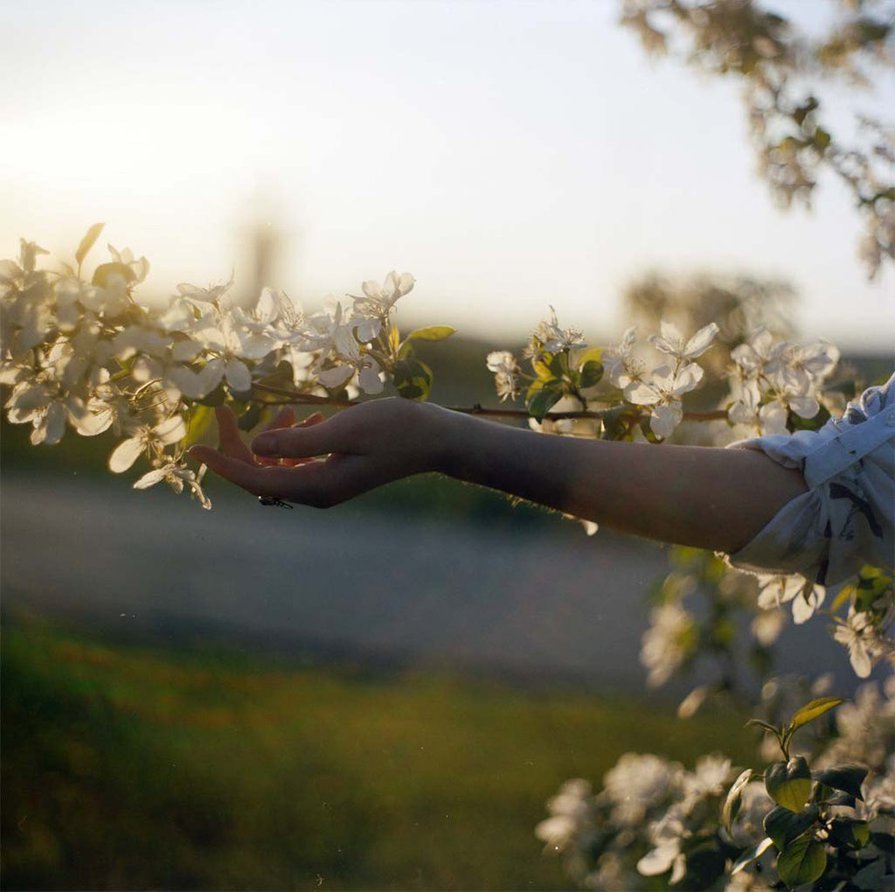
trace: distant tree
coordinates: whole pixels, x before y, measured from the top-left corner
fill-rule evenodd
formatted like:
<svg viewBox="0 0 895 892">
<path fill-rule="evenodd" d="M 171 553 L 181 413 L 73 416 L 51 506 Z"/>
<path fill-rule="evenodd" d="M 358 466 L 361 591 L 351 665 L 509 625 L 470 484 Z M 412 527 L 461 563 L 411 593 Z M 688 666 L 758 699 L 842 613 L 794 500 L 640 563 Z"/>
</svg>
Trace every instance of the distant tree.
<svg viewBox="0 0 895 892">
<path fill-rule="evenodd" d="M 714 321 L 719 329 L 712 352 L 702 361 L 706 369 L 717 377 L 723 376 L 731 361 L 731 351 L 744 342 L 761 326 L 782 339 L 794 335 L 792 318 L 796 295 L 792 286 L 782 281 L 760 279 L 745 275 L 724 277 L 708 275 L 674 277 L 651 272 L 631 282 L 625 289 L 623 318 L 651 330 L 657 328 L 662 320 L 674 321 L 683 331 L 695 331 Z"/>
<path fill-rule="evenodd" d="M 858 253 L 871 278 L 876 276 L 885 260 L 895 261 L 895 129 L 876 114 L 868 115 L 860 106 L 862 96 L 873 100 L 873 86 L 895 69 L 895 0 L 814 0 L 796 7 L 818 27 L 812 29 L 756 0 L 623 0 L 622 23 L 637 33 L 646 51 L 684 61 L 709 74 L 739 79 L 760 171 L 783 207 L 799 202 L 809 207 L 820 177 L 825 169 L 839 179 L 852 195 L 865 226 Z M 837 115 L 835 127 L 830 122 L 830 107 L 844 101 L 852 123 Z"/>
</svg>

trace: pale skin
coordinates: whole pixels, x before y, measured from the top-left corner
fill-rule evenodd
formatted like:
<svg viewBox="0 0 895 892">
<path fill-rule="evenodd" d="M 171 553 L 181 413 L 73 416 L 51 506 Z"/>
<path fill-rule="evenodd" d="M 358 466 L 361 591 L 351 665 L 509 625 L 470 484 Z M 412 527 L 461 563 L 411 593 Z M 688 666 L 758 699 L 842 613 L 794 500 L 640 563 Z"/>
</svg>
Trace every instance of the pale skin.
<svg viewBox="0 0 895 892">
<path fill-rule="evenodd" d="M 217 409 L 220 449 L 194 445 L 190 455 L 252 494 L 322 508 L 331 507 L 387 483 L 420 473 L 433 472 L 499 490 L 623 532 L 663 541 L 731 553 L 746 545 L 788 501 L 807 490 L 803 477 L 754 450 L 613 442 L 544 435 L 464 415 L 432 405 L 395 398 L 370 401 L 347 409 L 325 420 L 318 413 L 297 424 L 291 408 L 281 411 L 269 429 L 252 440 L 251 448 L 242 441 L 233 413 L 227 408 Z"/>
</svg>

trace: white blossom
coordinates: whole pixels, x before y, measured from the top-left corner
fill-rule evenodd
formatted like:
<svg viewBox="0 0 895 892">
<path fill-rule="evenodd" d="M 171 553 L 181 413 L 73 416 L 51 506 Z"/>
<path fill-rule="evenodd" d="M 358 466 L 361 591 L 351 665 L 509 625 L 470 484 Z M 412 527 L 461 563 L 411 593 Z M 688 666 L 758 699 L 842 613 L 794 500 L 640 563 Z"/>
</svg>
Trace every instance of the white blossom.
<svg viewBox="0 0 895 892">
<path fill-rule="evenodd" d="M 149 488 L 164 481 L 177 493 L 182 492 L 185 484 L 199 501 L 203 508 L 210 509 L 211 503 L 202 490 L 200 477 L 195 471 L 176 461 L 170 460 L 161 464 L 135 482 L 132 488 L 140 490 Z"/>
<path fill-rule="evenodd" d="M 633 351 L 636 340 L 636 331 L 635 327 L 630 327 L 624 333 L 621 341 L 617 346 L 608 348 L 603 351 L 603 360 L 606 373 L 611 383 L 615 386 L 623 389 L 640 377 L 644 370 L 644 365 L 634 358 Z"/>
<path fill-rule="evenodd" d="M 586 843 L 592 834 L 594 829 L 593 806 L 593 795 L 591 785 L 585 780 L 577 778 L 564 782 L 557 795 L 548 800 L 547 807 L 551 816 L 538 824 L 535 829 L 535 835 L 546 844 L 545 851 L 556 853 L 564 851 L 574 843 Z"/>
<path fill-rule="evenodd" d="M 537 342 L 537 347 L 534 343 L 531 348 L 537 352 L 541 350 L 551 353 L 557 353 L 562 351 L 587 346 L 580 330 L 573 328 L 563 329 L 559 327 L 555 309 L 550 307 L 549 318 L 540 322 L 532 335 L 532 339 Z"/>
<path fill-rule="evenodd" d="M 647 683 L 652 687 L 663 685 L 684 662 L 690 653 L 695 627 L 693 617 L 677 603 L 670 603 L 654 607 L 650 614 L 651 625 L 643 635 L 640 655 L 642 664 L 648 669 Z"/>
<path fill-rule="evenodd" d="M 871 673 L 874 661 L 879 652 L 879 648 L 871 615 L 865 612 L 858 612 L 851 606 L 847 618 L 843 621 L 837 617 L 833 635 L 835 640 L 847 647 L 851 664 L 857 676 L 861 678 L 867 678 Z"/>
<path fill-rule="evenodd" d="M 759 589 L 757 605 L 764 611 L 780 607 L 791 602 L 793 621 L 798 625 L 802 624 L 812 617 L 824 602 L 826 595 L 825 587 L 809 581 L 797 574 L 785 575 L 767 575 L 759 574 L 757 578 Z"/>
<path fill-rule="evenodd" d="M 518 377 L 520 370 L 515 357 L 511 351 L 502 350 L 489 353 L 486 359 L 487 368 L 495 375 L 495 382 L 498 395 L 502 401 L 517 398 L 519 391 L 519 381 Z"/>
<path fill-rule="evenodd" d="M 129 469 L 141 454 L 149 448 L 151 444 L 155 443 L 162 447 L 178 443 L 186 434 L 186 426 L 181 416 L 177 415 L 168 418 L 151 427 L 147 425 L 139 425 L 132 431 L 132 435 L 118 444 L 111 454 L 108 463 L 110 470 L 114 473 L 121 473 Z"/>
<path fill-rule="evenodd" d="M 650 427 L 655 435 L 664 439 L 671 435 L 683 418 L 682 395 L 696 388 L 703 377 L 703 369 L 695 363 L 687 363 L 676 370 L 668 366 L 661 367 L 653 371 L 649 381 L 641 380 L 632 382 L 624 389 L 625 397 L 632 404 L 653 407 L 650 417 Z"/>
<path fill-rule="evenodd" d="M 635 824 L 643 819 L 653 808 L 666 802 L 679 791 L 683 768 L 677 763 L 671 762 L 652 754 L 625 753 L 604 777 L 604 793 L 612 804 L 613 819 L 624 825 Z"/>
<path fill-rule="evenodd" d="M 733 423 L 746 425 L 754 429 L 761 435 L 787 434 L 787 418 L 789 410 L 803 418 L 813 418 L 819 410 L 820 387 L 838 362 L 839 351 L 825 340 L 802 346 L 782 340 L 776 341 L 766 329 L 758 329 L 748 342 L 740 345 L 730 353 L 734 364 L 731 377 L 731 388 L 734 398 L 729 408 L 729 418 Z"/>
<path fill-rule="evenodd" d="M 414 288 L 415 278 L 409 273 L 403 273 L 399 275 L 396 271 L 392 271 L 386 277 L 382 285 L 374 281 L 366 281 L 362 283 L 363 296 L 353 297 L 353 307 L 355 315 L 360 319 L 376 320 L 381 327 L 381 320 L 391 311 L 397 300 L 409 293 Z M 372 336 L 363 340 L 370 340 L 378 334 L 380 327 L 376 326 Z"/>
<path fill-rule="evenodd" d="M 658 821 L 653 823 L 650 828 L 650 840 L 655 847 L 637 862 L 637 871 L 645 876 L 654 876 L 662 874 L 671 868 L 672 872 L 669 881 L 672 885 L 680 881 L 686 873 L 686 859 L 681 850 L 685 838 L 690 835 L 679 815 L 675 811 L 671 810 Z"/>
<path fill-rule="evenodd" d="M 700 329 L 687 341 L 679 330 L 672 322 L 660 321 L 660 334 L 651 336 L 649 340 L 657 350 L 675 357 L 679 360 L 685 361 L 695 359 L 708 350 L 719 330 L 717 324 L 713 322 Z"/>
</svg>

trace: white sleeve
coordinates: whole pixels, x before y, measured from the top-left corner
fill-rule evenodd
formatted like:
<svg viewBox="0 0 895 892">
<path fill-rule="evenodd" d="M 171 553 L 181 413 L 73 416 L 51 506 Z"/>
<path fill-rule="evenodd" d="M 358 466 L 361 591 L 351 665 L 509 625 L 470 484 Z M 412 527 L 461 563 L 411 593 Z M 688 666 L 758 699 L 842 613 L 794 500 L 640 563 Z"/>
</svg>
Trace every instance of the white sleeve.
<svg viewBox="0 0 895 892">
<path fill-rule="evenodd" d="M 762 572 L 798 573 L 821 585 L 834 585 L 857 573 L 865 563 L 892 570 L 895 559 L 895 374 L 885 385 L 868 389 L 856 403 L 850 403 L 842 419 L 829 421 L 820 431 L 763 437 L 732 445 L 761 450 L 782 465 L 801 470 L 809 490 L 789 501 L 747 545 L 728 557 L 735 566 Z"/>
</svg>

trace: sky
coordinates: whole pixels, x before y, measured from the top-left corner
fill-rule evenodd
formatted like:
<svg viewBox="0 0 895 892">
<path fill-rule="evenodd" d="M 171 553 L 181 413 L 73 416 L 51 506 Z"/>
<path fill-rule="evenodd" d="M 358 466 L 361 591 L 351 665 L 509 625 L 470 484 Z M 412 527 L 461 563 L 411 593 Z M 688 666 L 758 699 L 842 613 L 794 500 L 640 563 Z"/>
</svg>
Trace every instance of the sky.
<svg viewBox="0 0 895 892">
<path fill-rule="evenodd" d="M 161 298 L 183 281 L 205 286 L 236 275 L 237 286 L 251 280 L 246 233 L 265 224 L 280 235 L 281 251 L 270 283 L 313 309 L 326 294 L 358 293 L 360 282 L 396 270 L 413 272 L 419 284 L 400 311 L 415 322 L 444 323 L 498 343 L 526 333 L 554 306 L 561 322 L 608 340 L 626 327 L 619 298 L 627 284 L 647 272 L 745 274 L 788 280 L 800 293 L 799 324 L 805 337 L 825 336 L 843 346 L 891 351 L 895 338 L 895 273 L 871 283 L 854 255 L 861 224 L 838 183 L 823 183 L 812 213 L 780 211 L 757 174 L 736 85 L 702 77 L 674 62 L 648 59 L 634 35 L 618 26 L 618 0 L 515 0 L 263 2 L 186 0 L 139 3 L 33 1 L 0 8 L 4 48 L 0 62 L 0 257 L 14 256 L 22 235 L 67 258 L 90 223 L 106 221 L 105 241 L 148 256 L 153 269 L 143 293 Z M 889 82 L 866 108 L 895 107 L 895 83 Z"/>
</svg>

